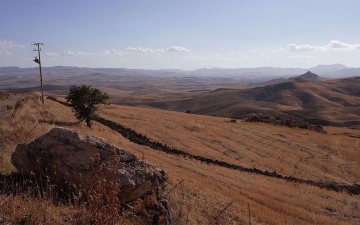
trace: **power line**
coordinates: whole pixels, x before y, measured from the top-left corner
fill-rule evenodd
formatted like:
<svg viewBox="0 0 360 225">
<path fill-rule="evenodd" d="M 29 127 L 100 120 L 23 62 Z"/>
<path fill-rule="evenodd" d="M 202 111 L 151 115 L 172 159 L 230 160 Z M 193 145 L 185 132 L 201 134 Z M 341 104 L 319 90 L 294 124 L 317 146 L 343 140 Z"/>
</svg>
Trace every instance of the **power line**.
<svg viewBox="0 0 360 225">
<path fill-rule="evenodd" d="M 0 32 L 0 36 L 6 37 L 15 40 L 19 40 L 25 42 L 31 43 L 32 44 L 37 42 L 31 41 L 26 39 L 13 36 L 1 33 Z M 92 64 L 95 62 L 92 62 L 83 58 L 79 57 L 79 56 L 75 54 L 77 53 L 73 54 L 68 54 L 68 56 L 71 56 L 81 61 L 86 63 L 90 63 Z M 58 49 L 54 47 L 50 46 L 47 43 L 46 47 L 55 51 L 61 54 L 62 55 L 66 55 L 65 53 L 66 51 Z M 101 64 L 97 63 L 99 67 L 106 67 L 103 65 L 99 65 Z"/>
<path fill-rule="evenodd" d="M 77 55 L 75 54 L 77 53 L 71 54 L 65 54 L 66 51 L 57 49 L 57 48 L 52 47 L 48 45 L 45 46 L 48 48 L 54 50 L 58 52 L 63 55 L 66 55 L 74 57 L 81 61 L 86 63 L 90 63 L 92 64 L 95 62 L 92 62 L 83 58 L 82 58 Z M 103 65 L 97 64 L 101 66 L 102 67 L 106 67 Z"/>
<path fill-rule="evenodd" d="M 65 52 L 62 50 L 57 49 L 48 45 L 47 44 L 47 48 L 49 48 L 58 52 L 63 53 Z"/>
<path fill-rule="evenodd" d="M 0 33 L 0 36 L 2 36 L 13 39 L 17 40 L 26 41 L 24 42 L 34 43 L 34 41 L 32 41 L 25 39 L 12 36 Z"/>
</svg>

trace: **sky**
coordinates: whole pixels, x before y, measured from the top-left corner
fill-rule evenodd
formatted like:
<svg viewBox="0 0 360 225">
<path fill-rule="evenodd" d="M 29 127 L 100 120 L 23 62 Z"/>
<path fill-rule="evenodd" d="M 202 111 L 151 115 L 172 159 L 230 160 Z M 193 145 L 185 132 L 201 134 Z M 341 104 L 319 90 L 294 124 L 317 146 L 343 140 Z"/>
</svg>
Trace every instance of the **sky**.
<svg viewBox="0 0 360 225">
<path fill-rule="evenodd" d="M 38 53 L 33 51 L 35 41 L 44 44 L 41 48 L 41 62 L 43 67 L 56 66 L 97 67 L 140 69 L 174 69 L 193 70 L 201 68 L 243 68 L 268 66 L 275 67 L 285 67 L 308 68 L 321 64 L 332 64 L 339 63 L 351 67 L 360 67 L 360 0 L 20 0 L 0 0 L 0 67 L 14 66 L 23 67 L 33 67 L 37 66 L 33 60 Z"/>
</svg>

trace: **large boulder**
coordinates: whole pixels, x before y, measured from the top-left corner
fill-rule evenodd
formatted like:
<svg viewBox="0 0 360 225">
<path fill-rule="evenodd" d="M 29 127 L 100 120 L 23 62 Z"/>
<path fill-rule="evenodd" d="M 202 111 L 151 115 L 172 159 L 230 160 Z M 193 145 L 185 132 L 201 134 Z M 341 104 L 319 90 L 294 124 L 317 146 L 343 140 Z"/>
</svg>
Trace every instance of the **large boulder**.
<svg viewBox="0 0 360 225">
<path fill-rule="evenodd" d="M 165 181 L 166 177 L 165 171 L 161 169 L 145 163 L 137 158 L 134 154 L 128 152 L 114 145 L 110 142 L 102 138 L 91 136 L 74 130 L 58 127 L 53 129 L 48 133 L 29 143 L 23 144 L 19 144 L 11 157 L 11 162 L 23 176 L 28 177 L 34 176 L 39 177 L 46 177 L 61 188 L 65 188 L 71 185 L 75 191 L 81 191 L 79 187 L 93 187 L 98 179 L 96 168 L 103 168 L 106 180 L 116 181 L 120 181 L 120 193 L 119 197 L 121 202 L 127 202 L 135 199 L 152 190 L 156 189 Z M 106 174 L 105 168 L 109 167 Z M 116 167 L 111 170 L 111 166 Z"/>
</svg>

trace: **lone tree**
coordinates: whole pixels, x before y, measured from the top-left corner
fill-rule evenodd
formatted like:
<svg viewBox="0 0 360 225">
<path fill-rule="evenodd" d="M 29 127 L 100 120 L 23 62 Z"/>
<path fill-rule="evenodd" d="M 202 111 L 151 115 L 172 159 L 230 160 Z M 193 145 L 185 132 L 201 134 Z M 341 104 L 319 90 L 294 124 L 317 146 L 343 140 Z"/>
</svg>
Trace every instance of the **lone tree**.
<svg viewBox="0 0 360 225">
<path fill-rule="evenodd" d="M 107 93 L 100 90 L 91 86 L 84 85 L 78 86 L 74 85 L 70 87 L 69 92 L 66 98 L 67 101 L 73 109 L 76 117 L 80 122 L 85 120 L 89 128 L 91 128 L 91 120 L 94 120 L 98 116 L 96 113 L 99 104 L 107 104 L 106 100 L 110 98 Z"/>
</svg>

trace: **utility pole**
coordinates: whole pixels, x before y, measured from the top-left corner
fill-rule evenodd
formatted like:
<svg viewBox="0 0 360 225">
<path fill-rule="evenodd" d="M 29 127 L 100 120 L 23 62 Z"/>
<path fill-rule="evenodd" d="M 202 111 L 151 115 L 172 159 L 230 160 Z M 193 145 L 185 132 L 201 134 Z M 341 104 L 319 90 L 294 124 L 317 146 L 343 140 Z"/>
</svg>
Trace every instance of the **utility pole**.
<svg viewBox="0 0 360 225">
<path fill-rule="evenodd" d="M 35 56 L 34 62 L 39 64 L 40 74 L 41 90 L 41 96 L 42 104 L 44 104 L 43 86 L 42 77 L 42 72 L 41 63 L 40 52 L 41 50 L 40 45 L 45 45 L 42 43 L 35 43 L 31 45 L 37 46 L 37 50 L 36 48 L 33 50 L 38 52 L 38 58 Z"/>
</svg>

